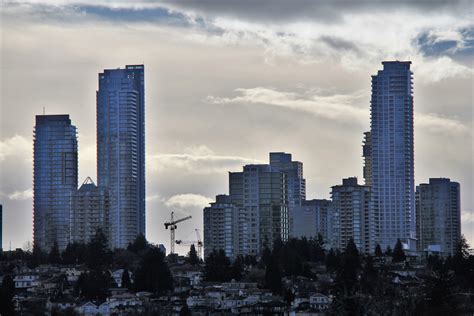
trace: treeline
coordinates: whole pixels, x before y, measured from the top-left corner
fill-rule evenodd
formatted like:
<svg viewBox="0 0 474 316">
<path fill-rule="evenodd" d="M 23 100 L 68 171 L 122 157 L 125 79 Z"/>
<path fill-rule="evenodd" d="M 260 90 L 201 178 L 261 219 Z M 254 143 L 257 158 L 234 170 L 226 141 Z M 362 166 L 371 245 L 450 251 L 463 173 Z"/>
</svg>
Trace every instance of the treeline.
<svg viewBox="0 0 474 316">
<path fill-rule="evenodd" d="M 286 288 L 282 281 L 283 277 L 303 276 L 318 282 L 315 271 L 324 266 L 328 276 L 332 277 L 334 281 L 324 284 L 318 283 L 319 289 L 326 294 L 331 294 L 335 298 L 328 313 L 332 315 L 351 314 L 365 315 L 400 314 L 434 315 L 465 312 L 466 306 L 474 307 L 474 256 L 468 254 L 469 247 L 462 237 L 454 256 L 445 258 L 431 256 L 427 258 L 425 269 L 420 278 L 416 277 L 405 285 L 395 282 L 396 274 L 394 270 L 407 270 L 411 266 L 399 239 L 393 249 L 389 248 L 383 253 L 378 245 L 374 255 L 361 254 L 352 239 L 343 250 L 325 250 L 323 241 L 321 237 L 314 239 L 291 239 L 287 242 L 275 241 L 272 248 L 265 247 L 259 261 L 252 257 L 237 257 L 232 263 L 222 250 L 215 250 L 205 259 L 205 280 L 210 281 L 221 281 L 240 280 L 251 265 L 264 270 L 264 277 L 261 285 L 275 293 L 281 295 L 290 303 L 295 296 L 291 288 Z"/>
<path fill-rule="evenodd" d="M 122 276 L 122 286 L 132 291 L 147 291 L 159 295 L 165 294 L 173 290 L 173 280 L 168 266 L 165 260 L 165 254 L 156 246 L 147 242 L 143 235 L 139 235 L 134 242 L 129 244 L 127 249 L 110 250 L 105 234 L 99 229 L 89 243 L 85 244 L 79 243 L 70 243 L 61 254 L 56 243 L 47 254 L 37 247 L 33 247 L 33 251 L 14 254 L 12 259 L 20 259 L 27 262 L 29 267 L 33 268 L 41 264 L 47 264 L 82 265 L 86 267 L 87 272 L 81 274 L 73 290 L 76 296 L 84 299 L 105 300 L 109 288 L 118 287 L 109 271 L 116 269 L 124 269 Z M 5 274 L 12 274 L 13 264 L 6 268 Z"/>
</svg>

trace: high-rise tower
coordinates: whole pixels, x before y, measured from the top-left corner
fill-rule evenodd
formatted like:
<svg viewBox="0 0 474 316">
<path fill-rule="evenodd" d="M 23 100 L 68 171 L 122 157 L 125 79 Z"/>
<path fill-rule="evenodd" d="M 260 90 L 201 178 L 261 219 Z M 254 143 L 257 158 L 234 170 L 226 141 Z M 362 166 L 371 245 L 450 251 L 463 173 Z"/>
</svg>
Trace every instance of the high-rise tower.
<svg viewBox="0 0 474 316">
<path fill-rule="evenodd" d="M 69 115 L 37 115 L 34 136 L 34 174 L 33 193 L 34 215 L 34 244 L 44 251 L 49 251 L 56 241 L 60 250 L 64 250 L 69 242 L 70 238 L 70 204 L 71 196 L 77 188 L 78 180 L 78 145 L 76 131 L 76 127 L 72 125 Z"/>
<path fill-rule="evenodd" d="M 371 156 L 372 170 L 371 175 L 372 181 L 373 205 L 378 222 L 377 229 L 378 240 L 383 248 L 389 246 L 393 248 L 399 237 L 410 249 L 415 249 L 415 218 L 414 155 L 413 103 L 412 86 L 412 73 L 410 69 L 411 61 L 384 61 L 382 69 L 372 79 L 371 116 Z"/>
<path fill-rule="evenodd" d="M 430 178 L 428 183 L 423 183 L 416 187 L 417 239 L 418 251 L 423 251 L 429 253 L 434 252 L 446 256 L 455 254 L 457 245 L 461 237 L 460 204 L 460 187 L 459 183 L 450 181 L 450 179 L 442 178 Z"/>
<path fill-rule="evenodd" d="M 110 225 L 110 245 L 114 248 L 124 248 L 140 234 L 145 234 L 145 160 L 144 79 L 144 65 L 128 65 L 123 69 L 108 69 L 99 74 L 99 88 L 97 92 L 97 170 L 98 186 L 108 188 L 110 203 L 109 221 Z"/>
<path fill-rule="evenodd" d="M 270 165 L 273 171 L 279 171 L 286 174 L 287 184 L 288 203 L 289 225 L 289 235 L 293 237 L 293 219 L 297 210 L 302 205 L 302 201 L 306 200 L 306 183 L 303 177 L 303 163 L 298 161 L 293 161 L 291 153 L 277 152 L 271 152 L 269 156 L 270 160 Z"/>
</svg>

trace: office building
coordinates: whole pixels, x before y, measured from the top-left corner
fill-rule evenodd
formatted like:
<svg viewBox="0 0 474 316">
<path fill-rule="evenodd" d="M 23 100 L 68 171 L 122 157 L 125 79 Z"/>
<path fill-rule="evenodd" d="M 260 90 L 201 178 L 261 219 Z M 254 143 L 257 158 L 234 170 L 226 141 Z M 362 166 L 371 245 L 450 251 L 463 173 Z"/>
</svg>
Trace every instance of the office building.
<svg viewBox="0 0 474 316">
<path fill-rule="evenodd" d="M 358 184 L 357 177 L 343 179 L 342 185 L 337 185 L 332 187 L 331 195 L 332 199 L 333 213 L 332 244 L 335 248 L 344 249 L 352 237 L 359 251 L 365 253 L 372 253 L 375 248 L 375 230 L 371 205 L 371 200 L 370 187 Z"/>
<path fill-rule="evenodd" d="M 56 241 L 60 250 L 64 250 L 70 239 L 70 205 L 71 197 L 77 188 L 78 180 L 78 144 L 76 132 L 76 127 L 72 125 L 69 115 L 37 115 L 34 133 L 34 163 L 33 186 L 33 197 L 34 217 L 33 221 L 34 231 L 34 244 L 44 251 L 49 251 Z"/>
<path fill-rule="evenodd" d="M 124 248 L 140 234 L 145 235 L 145 127 L 144 108 L 145 104 L 144 83 L 144 65 L 128 65 L 123 69 L 108 69 L 99 74 L 99 88 L 97 92 L 97 170 L 98 186 L 107 188 L 109 195 L 110 210 L 109 214 L 110 232 L 110 243 L 112 248 Z"/>
<path fill-rule="evenodd" d="M 371 147 L 371 173 L 367 173 L 371 178 L 373 206 L 378 219 L 377 234 L 377 240 L 384 250 L 388 245 L 393 248 L 399 238 L 410 249 L 415 249 L 415 207 L 414 166 L 414 148 L 412 74 L 409 61 L 384 61 L 382 70 L 378 71 L 377 75 L 372 76 L 371 119 L 370 141 Z"/>
<path fill-rule="evenodd" d="M 300 206 L 296 207 L 295 212 L 293 212 L 292 228 L 289 230 L 293 232 L 291 237 L 300 238 L 305 237 L 308 239 L 313 238 L 313 239 L 317 238 L 320 233 L 327 246 L 332 242 L 332 204 L 331 200 L 317 199 L 312 200 L 303 200 Z"/>
<path fill-rule="evenodd" d="M 96 233 L 98 229 L 102 230 L 106 236 L 109 236 L 109 226 L 108 222 L 109 218 L 109 200 L 106 188 L 96 186 L 94 182 L 88 177 L 77 191 L 72 195 L 71 208 L 71 242 L 88 243 Z"/>
<path fill-rule="evenodd" d="M 231 203 L 241 210 L 241 212 L 248 222 L 248 243 L 245 247 L 249 255 L 260 255 L 265 245 L 272 248 L 274 240 L 279 239 L 285 242 L 288 238 L 288 211 L 287 190 L 286 173 L 273 170 L 271 166 L 262 164 L 262 165 L 245 165 L 242 172 L 233 172 L 229 173 L 229 190 Z"/>
<path fill-rule="evenodd" d="M 292 224 L 293 214 L 296 210 L 306 198 L 306 182 L 303 176 L 303 163 L 296 161 L 292 161 L 292 154 L 281 152 L 273 152 L 269 155 L 270 161 L 270 165 L 273 171 L 278 171 L 286 173 L 287 186 L 288 202 L 289 226 L 289 236 L 293 236 L 292 231 Z"/>
<path fill-rule="evenodd" d="M 204 234 L 204 258 L 207 258 L 213 250 L 223 250 L 228 258 L 235 258 L 239 253 L 240 255 L 239 247 L 245 245 L 245 241 L 240 239 L 245 237 L 246 234 L 242 235 L 241 227 L 239 227 L 239 209 L 231 203 L 230 197 L 227 195 L 216 195 L 216 201 L 209 207 L 204 208 L 203 214 Z M 240 222 L 241 225 L 245 225 L 245 222 Z"/>
<path fill-rule="evenodd" d="M 418 250 L 428 253 L 435 253 L 446 256 L 455 254 L 456 246 L 459 241 L 461 236 L 460 213 L 460 187 L 459 183 L 450 181 L 450 179 L 442 178 L 430 178 L 428 184 L 424 183 L 416 187 L 416 221 Z"/>
</svg>

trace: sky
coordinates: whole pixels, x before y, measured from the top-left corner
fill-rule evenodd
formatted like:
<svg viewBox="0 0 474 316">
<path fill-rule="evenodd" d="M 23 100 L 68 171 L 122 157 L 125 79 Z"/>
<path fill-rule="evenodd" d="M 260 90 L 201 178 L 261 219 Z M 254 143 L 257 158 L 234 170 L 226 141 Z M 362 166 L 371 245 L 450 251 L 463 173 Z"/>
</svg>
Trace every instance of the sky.
<svg viewBox="0 0 474 316">
<path fill-rule="evenodd" d="M 96 181 L 96 110 L 95 95 L 98 85 L 98 73 L 104 69 L 121 68 L 128 64 L 145 64 L 146 116 L 146 238 L 152 242 L 164 244 L 169 249 L 169 233 L 163 226 L 173 209 L 178 217 L 191 215 L 192 219 L 181 223 L 176 232 L 177 239 L 196 240 L 195 229 L 202 229 L 202 209 L 218 194 L 228 193 L 228 171 L 240 171 L 243 164 L 268 162 L 269 151 L 292 152 L 294 160 L 304 162 L 304 176 L 307 182 L 307 198 L 329 198 L 330 186 L 342 183 L 342 178 L 357 176 L 362 183 L 362 133 L 370 129 L 369 104 L 372 75 L 382 68 L 383 60 L 411 60 L 414 75 L 415 139 L 415 183 L 426 183 L 430 177 L 446 177 L 461 184 L 462 232 L 474 246 L 473 119 L 474 4 L 470 1 L 347 1 L 266 0 L 246 1 L 149 1 L 42 1 L 20 2 L 2 1 L 1 16 L 0 135 L 0 202 L 3 206 L 3 249 L 25 247 L 32 238 L 32 145 L 35 114 L 69 114 L 78 131 L 79 147 L 79 186 L 88 175 Z M 185 253 L 189 249 L 177 246 L 178 251 Z"/>
</svg>

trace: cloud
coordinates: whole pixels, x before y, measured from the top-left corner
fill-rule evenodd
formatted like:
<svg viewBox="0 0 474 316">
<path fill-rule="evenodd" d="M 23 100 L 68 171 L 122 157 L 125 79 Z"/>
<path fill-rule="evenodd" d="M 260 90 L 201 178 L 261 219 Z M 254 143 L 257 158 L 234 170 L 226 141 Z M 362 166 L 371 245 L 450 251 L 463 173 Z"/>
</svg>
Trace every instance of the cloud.
<svg viewBox="0 0 474 316">
<path fill-rule="evenodd" d="M 150 155 L 147 159 L 150 167 L 152 171 L 160 171 L 160 172 L 172 170 L 172 172 L 180 172 L 184 171 L 190 174 L 200 174 L 225 173 L 240 168 L 246 164 L 261 162 L 250 158 L 237 156 L 217 155 L 205 145 L 200 145 L 198 146 L 192 146 L 184 149 L 184 153 L 175 153 Z"/>
<path fill-rule="evenodd" d="M 188 194 L 181 194 L 175 195 L 169 198 L 164 204 L 169 207 L 190 208 L 190 207 L 203 208 L 210 203 L 213 199 L 202 195 L 196 194 L 186 193 Z"/>
<path fill-rule="evenodd" d="M 8 197 L 10 200 L 14 200 L 19 201 L 31 199 L 33 196 L 33 190 L 31 189 L 26 189 L 28 190 L 20 191 L 15 191 L 12 193 L 8 195 Z"/>
<path fill-rule="evenodd" d="M 458 134 L 469 135 L 471 132 L 471 128 L 467 126 L 460 121 L 452 118 L 443 117 L 439 115 L 435 114 L 421 114 L 417 113 L 419 114 L 415 114 L 415 128 L 420 128 L 427 131 L 431 133 L 454 134 L 454 135 Z"/>
<path fill-rule="evenodd" d="M 20 157 L 23 159 L 31 160 L 32 154 L 32 141 L 22 136 L 18 135 L 14 135 L 14 136 L 3 141 L 0 141 L 0 162 L 5 160 L 11 157 Z"/>
<path fill-rule="evenodd" d="M 469 225 L 474 224 L 474 213 L 472 212 L 466 211 L 462 211 L 461 214 L 461 222 L 466 225 Z"/>
<path fill-rule="evenodd" d="M 232 97 L 223 97 L 207 96 L 206 101 L 212 104 L 237 104 L 242 105 L 257 104 L 268 105 L 300 111 L 307 112 L 322 118 L 347 122 L 362 122 L 367 120 L 369 113 L 367 109 L 356 107 L 356 104 L 363 101 L 367 97 L 365 93 L 359 91 L 352 94 L 336 94 L 328 95 L 316 94 L 311 90 L 303 94 L 292 92 L 278 91 L 272 88 L 258 87 L 248 89 L 242 88 L 234 89 L 239 95 Z"/>
<path fill-rule="evenodd" d="M 342 0 L 336 1 L 314 0 L 304 0 L 300 1 L 296 4 L 285 0 L 257 0 L 250 3 L 246 1 L 229 1 L 209 0 L 205 1 L 167 0 L 164 2 L 173 7 L 213 17 L 220 16 L 251 21 L 257 21 L 267 23 L 273 23 L 308 20 L 318 20 L 329 24 L 340 22 L 345 15 L 370 11 L 374 14 L 398 11 L 413 11 L 422 12 L 426 14 L 439 10 L 459 12 L 463 8 L 470 9 L 468 0 L 452 1 L 439 0 L 429 1 L 420 0 L 416 1 L 405 0 L 401 1 L 382 0 L 360 1 Z"/>
</svg>

